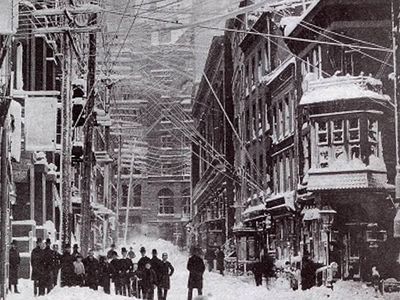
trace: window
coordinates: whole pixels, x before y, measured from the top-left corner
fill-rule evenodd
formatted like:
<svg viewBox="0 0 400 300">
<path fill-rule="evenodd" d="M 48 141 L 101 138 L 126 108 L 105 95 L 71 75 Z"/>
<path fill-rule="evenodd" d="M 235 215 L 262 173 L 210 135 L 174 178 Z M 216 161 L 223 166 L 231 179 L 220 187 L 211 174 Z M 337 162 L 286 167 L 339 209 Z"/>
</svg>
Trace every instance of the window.
<svg viewBox="0 0 400 300">
<path fill-rule="evenodd" d="M 291 174 L 292 176 L 291 167 L 291 156 L 289 150 L 286 154 L 285 161 L 285 191 L 288 191 L 292 189 L 292 181 Z"/>
<path fill-rule="evenodd" d="M 279 160 L 279 192 L 283 192 L 284 190 L 285 174 L 285 168 L 284 164 L 285 162 L 283 157 L 281 156 L 280 155 Z"/>
<path fill-rule="evenodd" d="M 171 147 L 172 143 L 172 136 L 168 135 L 164 135 L 166 136 L 161 136 L 161 147 Z"/>
<path fill-rule="evenodd" d="M 251 81 L 252 91 L 255 87 L 256 73 L 257 72 L 256 69 L 255 57 L 253 57 L 251 61 Z"/>
<path fill-rule="evenodd" d="M 133 198 L 133 206 L 136 207 L 140 207 L 141 205 L 141 185 L 135 185 L 133 192 L 134 193 Z"/>
<path fill-rule="evenodd" d="M 279 135 L 278 130 L 279 130 L 278 125 L 278 111 L 277 107 L 274 106 L 273 109 L 273 135 L 275 140 L 279 139 L 278 138 L 278 133 Z"/>
<path fill-rule="evenodd" d="M 278 116 L 279 118 L 278 123 L 279 121 L 278 128 L 278 134 L 279 138 L 283 137 L 284 131 L 284 113 L 285 113 L 283 109 L 283 103 L 281 102 L 279 102 L 278 107 Z"/>
<path fill-rule="evenodd" d="M 262 99 L 259 99 L 258 102 L 258 131 L 257 133 L 259 137 L 262 134 L 263 130 L 263 119 L 262 110 L 263 112 L 262 105 Z"/>
<path fill-rule="evenodd" d="M 359 120 L 358 118 L 354 118 L 349 120 L 348 121 L 348 136 L 349 142 L 359 142 L 360 140 L 360 125 Z"/>
<path fill-rule="evenodd" d="M 343 120 L 336 120 L 332 121 L 332 140 L 334 144 L 342 144 L 344 141 L 344 124 Z"/>
<path fill-rule="evenodd" d="M 183 194 L 182 199 L 182 214 L 186 215 L 190 214 L 190 192 L 187 188 L 187 190 L 184 190 L 182 194 Z"/>
<path fill-rule="evenodd" d="M 378 146 L 379 142 L 378 133 L 378 121 L 374 119 L 368 119 L 368 141 L 370 148 L 370 153 L 378 157 L 379 155 Z"/>
<path fill-rule="evenodd" d="M 269 47 L 269 41 L 267 41 L 265 45 L 264 58 L 264 70 L 265 74 L 267 74 L 269 73 L 271 69 L 270 67 L 269 50 L 268 51 Z"/>
<path fill-rule="evenodd" d="M 285 128 L 285 135 L 289 135 L 291 131 L 291 124 L 292 120 L 290 119 L 291 117 L 290 107 L 289 103 L 290 99 L 289 93 L 287 93 L 284 98 L 284 112 L 285 120 L 284 124 Z"/>
<path fill-rule="evenodd" d="M 245 67 L 245 73 L 244 82 L 244 86 L 246 94 L 247 97 L 249 94 L 249 67 L 248 63 Z"/>
<path fill-rule="evenodd" d="M 171 190 L 167 189 L 163 189 L 158 193 L 159 209 L 159 213 L 162 214 L 174 214 L 174 206 L 173 193 Z"/>
<path fill-rule="evenodd" d="M 265 129 L 266 131 L 270 129 L 270 126 L 268 118 L 268 107 L 267 103 L 265 103 L 264 107 L 264 111 Z"/>
<path fill-rule="evenodd" d="M 263 74 L 263 70 L 262 57 L 262 53 L 261 48 L 258 52 L 258 58 L 257 56 L 258 61 L 257 68 L 258 77 L 258 81 L 260 81 Z"/>
<path fill-rule="evenodd" d="M 128 193 L 129 189 L 128 185 L 122 185 L 122 195 L 121 199 L 122 201 L 121 206 L 123 207 L 127 207 L 128 199 Z"/>
<path fill-rule="evenodd" d="M 317 130 L 318 138 L 317 136 L 318 144 L 321 145 L 327 145 L 328 143 L 328 131 L 327 122 L 323 121 L 319 121 L 318 123 L 317 121 Z"/>
<path fill-rule="evenodd" d="M 253 139 L 256 138 L 257 122 L 257 117 L 256 119 L 257 113 L 256 108 L 256 104 L 253 104 L 252 109 L 253 109 L 252 114 L 252 131 L 253 135 L 252 137 Z"/>
</svg>

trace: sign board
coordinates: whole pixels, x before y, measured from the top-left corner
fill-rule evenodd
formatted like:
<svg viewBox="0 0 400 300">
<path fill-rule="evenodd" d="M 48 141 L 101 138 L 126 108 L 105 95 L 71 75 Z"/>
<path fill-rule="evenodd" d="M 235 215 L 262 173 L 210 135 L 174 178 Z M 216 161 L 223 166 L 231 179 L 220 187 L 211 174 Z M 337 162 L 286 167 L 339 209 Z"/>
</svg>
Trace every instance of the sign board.
<svg viewBox="0 0 400 300">
<path fill-rule="evenodd" d="M 18 24 L 18 0 L 0 0 L 0 34 L 12 34 L 16 32 Z"/>
<path fill-rule="evenodd" d="M 57 98 L 51 97 L 28 97 L 25 101 L 25 147 L 26 151 L 56 151 L 56 127 L 57 105 Z"/>
</svg>

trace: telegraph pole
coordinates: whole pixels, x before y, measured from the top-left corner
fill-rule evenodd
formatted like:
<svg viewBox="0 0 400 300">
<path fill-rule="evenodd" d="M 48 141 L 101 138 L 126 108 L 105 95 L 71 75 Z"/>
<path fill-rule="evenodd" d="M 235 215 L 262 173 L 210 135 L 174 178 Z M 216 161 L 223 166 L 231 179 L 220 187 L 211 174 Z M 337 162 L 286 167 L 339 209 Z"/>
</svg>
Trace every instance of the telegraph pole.
<svg viewBox="0 0 400 300">
<path fill-rule="evenodd" d="M 62 202 L 61 225 L 60 233 L 61 231 L 62 248 L 71 243 L 71 229 L 70 222 L 72 189 L 71 188 L 71 163 L 72 141 L 72 110 L 71 87 L 72 55 L 67 33 L 64 33 L 62 37 L 63 48 L 62 87 L 61 99 L 62 103 L 62 140 L 61 163 L 61 186 L 60 184 Z"/>
<path fill-rule="evenodd" d="M 119 208 L 121 197 L 122 192 L 121 183 L 122 162 L 122 132 L 121 128 L 120 128 L 118 152 L 118 160 L 117 181 L 117 189 L 116 210 L 116 215 L 115 230 L 115 234 L 116 236 L 114 242 L 118 242 L 119 236 Z"/>
<path fill-rule="evenodd" d="M 89 53 L 88 64 L 87 87 L 86 120 L 86 124 L 84 130 L 85 137 L 84 148 L 83 164 L 82 199 L 81 213 L 82 217 L 81 246 L 81 252 L 83 256 L 86 256 L 90 245 L 91 221 L 90 199 L 93 157 L 92 146 L 93 148 L 93 140 L 94 118 L 93 113 L 95 102 L 95 91 L 94 87 L 95 83 L 96 61 L 96 32 L 91 32 L 89 35 Z M 96 23 L 96 14 L 92 14 L 90 18 L 91 22 L 89 23 Z"/>
<path fill-rule="evenodd" d="M 129 214 L 130 210 L 130 201 L 132 193 L 133 176 L 134 166 L 134 154 L 132 150 L 132 155 L 130 167 L 130 174 L 128 190 L 128 194 L 126 211 L 125 222 L 124 243 L 126 244 L 127 240 L 128 230 Z"/>
</svg>

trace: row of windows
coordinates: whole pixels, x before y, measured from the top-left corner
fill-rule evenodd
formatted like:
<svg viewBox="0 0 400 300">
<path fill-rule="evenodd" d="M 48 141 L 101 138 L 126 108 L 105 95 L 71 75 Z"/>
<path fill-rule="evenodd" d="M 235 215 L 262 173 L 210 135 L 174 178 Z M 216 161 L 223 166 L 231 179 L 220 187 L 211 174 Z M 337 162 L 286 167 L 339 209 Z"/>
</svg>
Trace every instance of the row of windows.
<svg viewBox="0 0 400 300">
<path fill-rule="evenodd" d="M 329 162 L 333 160 L 361 159 L 361 147 L 368 147 L 369 154 L 379 157 L 379 139 L 378 122 L 375 118 L 370 118 L 366 120 L 361 120 L 360 118 L 354 117 L 353 118 L 343 119 L 338 119 L 327 121 L 320 121 L 316 122 L 316 139 L 318 147 L 318 151 L 319 167 L 324 168 L 329 166 Z M 363 121 L 366 128 L 365 134 L 366 134 L 365 140 L 367 144 L 361 142 L 362 138 L 362 123 Z"/>
<path fill-rule="evenodd" d="M 174 193 L 169 189 L 162 189 L 158 194 L 159 214 L 175 214 L 175 200 Z M 190 192 L 189 190 L 185 190 L 181 199 L 181 203 L 182 211 L 183 214 L 189 214 L 190 212 Z"/>
<path fill-rule="evenodd" d="M 295 122 L 295 107 L 294 102 L 295 104 L 294 92 L 290 91 L 291 92 L 285 93 L 283 97 L 277 100 L 274 104 L 272 108 L 273 132 L 274 141 L 277 141 L 288 136 L 294 132 Z"/>
</svg>

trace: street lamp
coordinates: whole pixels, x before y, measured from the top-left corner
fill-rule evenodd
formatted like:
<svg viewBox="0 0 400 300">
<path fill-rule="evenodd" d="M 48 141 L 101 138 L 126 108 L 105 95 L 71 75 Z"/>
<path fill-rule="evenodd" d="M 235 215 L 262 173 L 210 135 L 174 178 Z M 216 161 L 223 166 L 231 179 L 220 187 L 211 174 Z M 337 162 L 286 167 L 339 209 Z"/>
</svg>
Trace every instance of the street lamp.
<svg viewBox="0 0 400 300">
<path fill-rule="evenodd" d="M 336 213 L 337 212 L 329 207 L 325 209 L 319 211 L 320 214 L 323 226 L 323 230 L 326 234 L 327 238 L 326 245 L 326 265 L 329 265 L 329 247 L 331 230 L 332 224 L 334 220 Z"/>
</svg>

